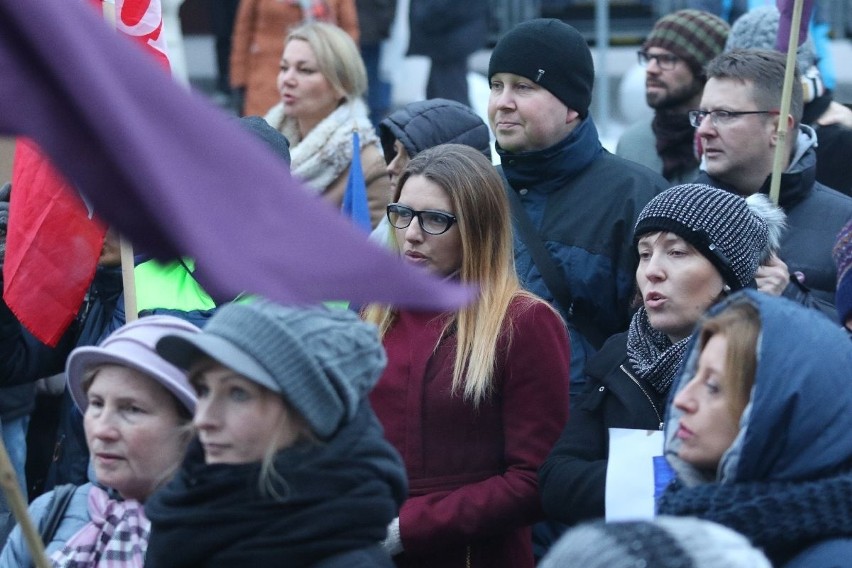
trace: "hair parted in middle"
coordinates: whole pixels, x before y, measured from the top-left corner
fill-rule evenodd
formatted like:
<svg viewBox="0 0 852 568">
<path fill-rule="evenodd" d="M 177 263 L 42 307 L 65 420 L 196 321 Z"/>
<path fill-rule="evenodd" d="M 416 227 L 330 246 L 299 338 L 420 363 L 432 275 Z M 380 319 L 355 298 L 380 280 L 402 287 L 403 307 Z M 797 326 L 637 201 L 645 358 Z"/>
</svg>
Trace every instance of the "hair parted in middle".
<svg viewBox="0 0 852 568">
<path fill-rule="evenodd" d="M 348 100 L 360 97 L 367 91 L 367 73 L 358 47 L 349 35 L 339 27 L 324 22 L 312 21 L 303 24 L 291 30 L 286 37 L 285 45 L 293 40 L 301 40 L 307 42 L 315 54 L 319 71 L 340 94 Z"/>
<path fill-rule="evenodd" d="M 512 225 L 508 201 L 500 174 L 483 154 L 468 146 L 456 144 L 444 144 L 425 150 L 414 157 L 401 174 L 393 200 L 397 202 L 408 179 L 420 176 L 442 188 L 449 196 L 457 222 L 462 247 L 461 266 L 458 276 L 460 281 L 475 284 L 479 289 L 478 300 L 457 312 L 447 322 L 444 333 L 454 327 L 458 339 L 453 375 L 453 390 L 463 389 L 464 397 L 478 404 L 491 393 L 497 342 L 504 330 L 510 328 L 507 321 L 508 306 L 514 298 L 521 296 L 532 302 L 543 301 L 523 290 L 519 283 L 514 267 Z M 365 320 L 378 324 L 382 337 L 394 321 L 394 308 L 373 305 L 364 310 Z M 392 239 L 394 247 L 398 247 L 397 239 Z"/>
<path fill-rule="evenodd" d="M 727 340 L 727 350 L 726 359 L 723 365 L 724 381 L 731 395 L 730 406 L 731 415 L 738 420 L 748 404 L 755 378 L 757 363 L 757 344 L 761 328 L 760 316 L 753 305 L 745 301 L 739 301 L 732 304 L 719 313 L 703 321 L 700 325 L 698 339 L 698 348 L 701 352 L 714 335 L 724 336 Z"/>
<path fill-rule="evenodd" d="M 736 49 L 719 55 L 709 62 L 706 69 L 707 79 L 731 80 L 750 85 L 752 98 L 759 110 L 780 110 L 786 63 L 785 55 L 773 50 L 755 49 Z M 798 70 L 794 68 L 794 77 L 790 111 L 797 125 L 801 120 L 803 111 L 803 93 L 801 80 Z"/>
</svg>

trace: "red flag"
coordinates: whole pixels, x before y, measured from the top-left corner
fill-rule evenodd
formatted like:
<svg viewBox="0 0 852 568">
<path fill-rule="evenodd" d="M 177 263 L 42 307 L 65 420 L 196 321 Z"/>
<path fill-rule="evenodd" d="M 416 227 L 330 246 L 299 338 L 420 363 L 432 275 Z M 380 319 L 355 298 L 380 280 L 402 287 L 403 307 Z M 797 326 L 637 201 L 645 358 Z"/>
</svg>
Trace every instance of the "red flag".
<svg viewBox="0 0 852 568">
<path fill-rule="evenodd" d="M 86 207 L 75 191 L 41 154 L 35 144 L 26 139 L 19 138 L 16 145 L 12 179 L 13 196 L 10 207 L 4 275 L 4 298 L 21 323 L 41 341 L 54 346 L 77 313 L 93 277 L 104 238 L 105 226 L 90 219 Z"/>
<path fill-rule="evenodd" d="M 76 315 L 94 275 L 103 242 L 105 227 L 92 219 L 76 191 L 56 170 L 33 142 L 18 138 L 13 167 L 12 185 L 15 196 L 10 205 L 6 259 L 4 266 L 4 299 L 21 323 L 39 340 L 49 345 L 55 345 Z M 162 30 L 162 13 L 160 0 L 116 0 L 116 29 L 140 43 L 144 49 L 168 69 L 169 65 Z M 97 9 L 101 9 L 102 0 L 92 0 Z"/>
</svg>

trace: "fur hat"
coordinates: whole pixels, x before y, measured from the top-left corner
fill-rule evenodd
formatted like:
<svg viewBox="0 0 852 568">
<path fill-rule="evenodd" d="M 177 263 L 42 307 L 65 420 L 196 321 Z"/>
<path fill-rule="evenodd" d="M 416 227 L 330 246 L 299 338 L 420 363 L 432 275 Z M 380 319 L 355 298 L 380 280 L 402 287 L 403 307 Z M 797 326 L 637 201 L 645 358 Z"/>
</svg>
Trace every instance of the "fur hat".
<svg viewBox="0 0 852 568">
<path fill-rule="evenodd" d="M 845 323 L 852 315 L 852 222 L 846 224 L 838 235 L 832 252 L 837 269 L 837 284 L 835 301 L 836 307 L 841 323 Z"/>
<path fill-rule="evenodd" d="M 164 358 L 185 370 L 202 357 L 209 357 L 249 379 L 279 394 L 304 418 L 319 437 L 328 439 L 343 425 L 354 417 L 360 402 L 375 384 L 385 367 L 386 357 L 375 326 L 364 322 L 352 311 L 339 309 L 285 307 L 264 300 L 248 303 L 231 303 L 220 308 L 209 321 L 201 334 L 175 333 L 162 338 L 157 345 L 157 350 Z"/>
<path fill-rule="evenodd" d="M 190 336 L 198 334 L 200 329 L 188 322 L 173 316 L 153 315 L 138 319 L 117 329 L 97 346 L 76 347 L 70 354 L 66 363 L 66 375 L 71 396 L 80 410 L 84 412 L 88 405 L 87 397 L 83 390 L 82 382 L 89 370 L 102 365 L 119 365 L 137 370 L 160 384 L 175 396 L 182 405 L 192 414 L 195 409 L 197 399 L 194 390 L 189 384 L 184 372 L 158 355 L 155 347 L 160 338 L 168 334 L 181 333 Z"/>
<path fill-rule="evenodd" d="M 785 218 L 782 211 L 770 203 L 765 195 L 757 194 L 745 199 L 727 191 L 700 184 L 685 184 L 672 187 L 658 195 L 647 204 L 640 214 L 634 233 L 634 246 L 643 235 L 660 231 L 672 232 L 685 240 L 705 256 L 718 270 L 726 284 L 734 291 L 750 285 L 760 263 L 778 248 Z"/>
<path fill-rule="evenodd" d="M 770 562 L 762 552 L 752 546 L 744 536 L 719 524 L 691 517 L 675 517 L 661 516 L 651 521 L 636 521 L 608 523 L 598 522 L 581 525 L 569 531 L 560 538 L 540 564 L 540 568 L 560 568 L 564 566 L 581 566 L 585 568 L 632 568 L 636 567 L 701 568 L 771 568 Z"/>
<path fill-rule="evenodd" d="M 584 38 L 576 29 L 560 20 L 539 18 L 520 23 L 500 38 L 492 52 L 488 72 L 489 79 L 496 73 L 510 73 L 525 77 L 546 89 L 571 109 L 575 110 L 584 119 L 588 114 L 594 80 L 594 68 L 590 50 Z"/>
<path fill-rule="evenodd" d="M 727 22 L 715 15 L 701 10 L 687 9 L 674 12 L 659 19 L 654 26 L 643 45 L 643 48 L 658 47 L 669 51 L 686 61 L 696 76 L 703 76 L 704 66 L 723 51 L 730 28 Z"/>
</svg>

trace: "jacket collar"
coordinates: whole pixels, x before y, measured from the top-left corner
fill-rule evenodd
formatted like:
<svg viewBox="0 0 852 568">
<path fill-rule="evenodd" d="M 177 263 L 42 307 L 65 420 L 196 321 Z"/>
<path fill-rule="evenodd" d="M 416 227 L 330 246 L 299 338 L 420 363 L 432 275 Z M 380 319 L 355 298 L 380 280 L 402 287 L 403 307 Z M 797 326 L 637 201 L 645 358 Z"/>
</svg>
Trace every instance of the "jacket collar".
<svg viewBox="0 0 852 568">
<path fill-rule="evenodd" d="M 548 193 L 561 189 L 590 164 L 603 150 L 596 128 L 591 117 L 587 117 L 564 139 L 551 147 L 538 151 L 513 153 L 503 150 L 497 143 L 496 148 L 507 180 L 513 188 L 530 188 L 541 192 Z"/>
</svg>

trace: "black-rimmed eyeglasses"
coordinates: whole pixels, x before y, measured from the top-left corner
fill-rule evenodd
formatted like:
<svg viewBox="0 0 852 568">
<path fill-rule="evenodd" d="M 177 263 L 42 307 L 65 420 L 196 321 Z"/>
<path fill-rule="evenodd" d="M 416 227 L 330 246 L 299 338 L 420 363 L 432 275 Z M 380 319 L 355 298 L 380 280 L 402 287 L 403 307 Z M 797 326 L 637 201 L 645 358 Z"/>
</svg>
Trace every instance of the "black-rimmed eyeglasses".
<svg viewBox="0 0 852 568">
<path fill-rule="evenodd" d="M 688 117 L 691 125 L 696 128 L 700 127 L 705 117 L 709 116 L 713 127 L 725 126 L 732 123 L 735 119 L 741 116 L 757 114 L 780 115 L 780 111 L 776 110 L 742 111 L 714 110 L 692 110 L 688 112 Z"/>
<path fill-rule="evenodd" d="M 427 233 L 433 235 L 439 235 L 448 231 L 457 220 L 456 217 L 448 213 L 432 210 L 416 210 L 398 203 L 394 203 L 387 206 L 387 217 L 391 225 L 398 229 L 403 229 L 408 228 L 414 217 L 418 218 L 421 228 Z"/>
<path fill-rule="evenodd" d="M 647 67 L 653 59 L 657 64 L 660 69 L 667 70 L 672 70 L 681 58 L 675 55 L 662 53 L 656 54 L 651 54 L 644 50 L 638 50 L 637 55 L 638 63 L 643 67 Z"/>
</svg>

